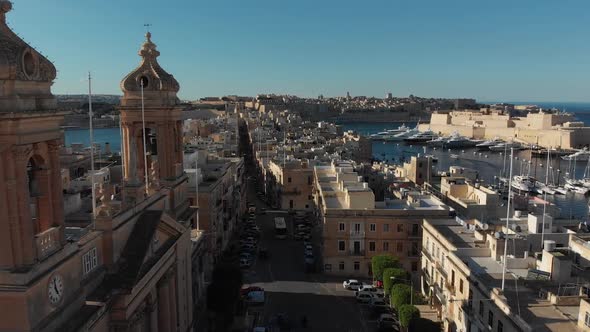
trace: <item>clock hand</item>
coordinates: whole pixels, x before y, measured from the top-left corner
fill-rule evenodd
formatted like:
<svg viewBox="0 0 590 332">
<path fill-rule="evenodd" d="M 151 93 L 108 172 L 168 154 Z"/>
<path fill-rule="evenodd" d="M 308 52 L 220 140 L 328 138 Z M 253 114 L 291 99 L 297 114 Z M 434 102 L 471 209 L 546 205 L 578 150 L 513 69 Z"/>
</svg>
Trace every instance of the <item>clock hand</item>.
<svg viewBox="0 0 590 332">
<path fill-rule="evenodd" d="M 54 288 L 54 289 L 57 295 L 59 296 L 59 292 L 57 288 L 55 283 L 53 284 Z"/>
</svg>

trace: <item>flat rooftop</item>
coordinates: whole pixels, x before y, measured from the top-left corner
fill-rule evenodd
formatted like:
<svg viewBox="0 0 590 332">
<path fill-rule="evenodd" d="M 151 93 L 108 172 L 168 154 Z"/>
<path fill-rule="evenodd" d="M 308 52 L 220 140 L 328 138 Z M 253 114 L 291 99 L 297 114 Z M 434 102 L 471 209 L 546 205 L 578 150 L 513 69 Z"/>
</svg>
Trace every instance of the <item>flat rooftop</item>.
<svg viewBox="0 0 590 332">
<path fill-rule="evenodd" d="M 476 244 L 477 241 L 474 235 L 474 231 L 467 230 L 465 227 L 458 224 L 454 225 L 432 225 L 439 233 L 456 247 L 459 248 L 474 248 L 478 247 Z"/>
<path fill-rule="evenodd" d="M 549 291 L 557 293 L 560 285 L 554 282 L 526 280 L 529 270 L 528 268 L 510 268 L 506 270 L 504 290 L 505 302 L 502 306 L 507 307 L 512 315 L 518 316 L 536 331 L 577 331 L 576 327 L 579 309 L 577 305 L 569 306 L 553 305 L 549 300 L 538 298 L 541 290 Z M 456 252 L 455 254 L 469 269 L 473 277 L 480 281 L 473 286 L 493 297 L 494 289 L 501 289 L 502 281 L 503 265 L 490 256 L 477 257 L 469 254 L 461 255 Z M 478 241 L 475 237 L 473 231 L 468 230 L 460 224 L 432 224 L 433 228 L 459 249 L 470 248 L 487 248 L 483 241 Z M 556 254 L 558 259 L 562 257 Z M 564 255 L 563 259 L 568 259 Z"/>
</svg>

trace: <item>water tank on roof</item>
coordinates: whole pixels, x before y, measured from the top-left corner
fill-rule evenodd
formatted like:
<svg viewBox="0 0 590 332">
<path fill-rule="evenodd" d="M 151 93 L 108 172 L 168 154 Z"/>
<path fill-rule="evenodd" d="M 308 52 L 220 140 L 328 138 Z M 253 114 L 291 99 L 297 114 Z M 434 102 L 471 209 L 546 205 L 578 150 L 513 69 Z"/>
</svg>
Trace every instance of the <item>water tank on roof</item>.
<svg viewBox="0 0 590 332">
<path fill-rule="evenodd" d="M 514 217 L 516 218 L 520 218 L 522 215 L 522 211 L 518 210 L 515 210 L 514 213 Z"/>
<path fill-rule="evenodd" d="M 496 239 L 503 239 L 505 235 L 504 233 L 500 231 L 501 232 L 495 232 L 494 236 L 495 236 Z"/>
<path fill-rule="evenodd" d="M 544 250 L 548 251 L 550 252 L 555 250 L 556 248 L 556 242 L 553 240 L 545 240 L 544 243 Z"/>
</svg>

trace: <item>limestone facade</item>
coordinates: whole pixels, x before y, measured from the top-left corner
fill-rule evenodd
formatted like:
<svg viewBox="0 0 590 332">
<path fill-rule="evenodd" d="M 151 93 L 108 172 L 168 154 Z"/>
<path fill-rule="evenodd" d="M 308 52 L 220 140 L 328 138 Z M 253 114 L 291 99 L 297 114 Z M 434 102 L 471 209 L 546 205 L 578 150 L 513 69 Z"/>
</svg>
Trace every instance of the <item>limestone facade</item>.
<svg viewBox="0 0 590 332">
<path fill-rule="evenodd" d="M 122 112 L 126 114 L 124 142 L 128 152 L 124 158 L 126 182 L 122 184 L 104 183 L 97 192 L 98 207 L 93 223 L 84 228 L 70 227 L 64 222 L 64 203 L 59 152 L 64 137 L 60 125 L 64 115 L 55 111 L 55 99 L 50 89 L 57 72 L 50 62 L 18 37 L 6 25 L 5 15 L 13 8 L 9 1 L 1 0 L 0 5 L 0 41 L 2 45 L 0 64 L 0 210 L 4 212 L 0 217 L 0 309 L 3 313 L 0 331 L 188 331 L 193 325 L 191 278 L 191 224 L 194 217 L 185 193 L 186 176 L 177 165 L 182 162 L 180 129 L 175 102 L 179 84 L 152 62 L 158 52 L 149 38 L 142 48 L 142 64 L 149 63 L 152 73 L 141 66 L 142 76 L 155 83 L 147 86 L 146 101 L 149 125 L 157 127 L 160 150 L 157 160 L 151 157 L 150 191 L 143 191 L 142 162 L 142 140 L 138 138 L 138 88 L 133 86 L 134 75 L 127 76 L 123 85 L 125 94 Z M 161 82 L 154 78 L 154 70 Z"/>
</svg>

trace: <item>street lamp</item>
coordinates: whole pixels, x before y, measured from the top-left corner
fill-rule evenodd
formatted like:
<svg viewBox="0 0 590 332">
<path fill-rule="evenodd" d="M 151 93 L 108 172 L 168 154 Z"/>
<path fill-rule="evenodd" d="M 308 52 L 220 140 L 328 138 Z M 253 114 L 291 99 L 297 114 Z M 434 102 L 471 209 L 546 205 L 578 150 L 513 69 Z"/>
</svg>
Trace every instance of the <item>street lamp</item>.
<svg viewBox="0 0 590 332">
<path fill-rule="evenodd" d="M 393 276 L 391 276 L 390 279 L 391 280 L 393 281 L 396 280 L 402 281 L 407 283 L 408 282 L 410 283 L 411 289 L 411 303 L 409 304 L 413 305 L 413 291 L 414 293 L 413 284 L 413 280 L 411 279 L 407 279 L 397 278 Z"/>
</svg>

